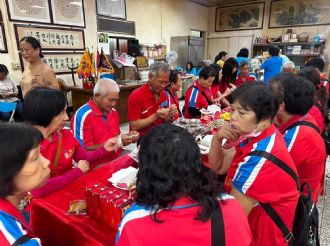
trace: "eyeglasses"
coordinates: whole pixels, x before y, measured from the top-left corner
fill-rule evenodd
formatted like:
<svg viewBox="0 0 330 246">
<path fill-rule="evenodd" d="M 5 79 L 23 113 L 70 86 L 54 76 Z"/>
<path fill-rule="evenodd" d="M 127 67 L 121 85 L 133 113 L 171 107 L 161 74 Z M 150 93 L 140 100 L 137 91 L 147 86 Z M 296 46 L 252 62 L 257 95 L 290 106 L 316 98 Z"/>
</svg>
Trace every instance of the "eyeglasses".
<svg viewBox="0 0 330 246">
<path fill-rule="evenodd" d="M 171 83 L 170 82 L 166 80 L 160 80 L 157 78 L 156 77 L 157 82 L 162 85 L 167 86 Z"/>
</svg>

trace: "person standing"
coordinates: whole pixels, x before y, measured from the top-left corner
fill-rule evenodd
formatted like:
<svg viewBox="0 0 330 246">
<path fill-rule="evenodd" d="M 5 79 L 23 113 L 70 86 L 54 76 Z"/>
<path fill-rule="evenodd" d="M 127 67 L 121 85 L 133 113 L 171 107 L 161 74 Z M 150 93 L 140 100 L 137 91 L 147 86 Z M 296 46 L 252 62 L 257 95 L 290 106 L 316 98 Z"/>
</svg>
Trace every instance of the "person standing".
<svg viewBox="0 0 330 246">
<path fill-rule="evenodd" d="M 42 58 L 44 57 L 42 53 L 42 49 L 40 43 L 37 39 L 33 37 L 28 36 L 22 38 L 19 43 L 19 47 L 20 53 L 25 61 L 29 63 L 25 68 L 20 82 L 22 89 L 23 96 L 32 88 L 40 86 L 45 86 L 47 87 L 59 89 L 59 86 L 54 72 L 51 67 L 47 64 L 43 62 Z"/>
<path fill-rule="evenodd" d="M 277 47 L 271 46 L 268 51 L 270 58 L 265 61 L 260 67 L 261 70 L 264 69 L 264 83 L 268 84 L 269 80 L 277 75 L 281 72 L 282 64 L 283 61 L 281 57 L 279 57 L 279 51 L 280 51 Z"/>
</svg>

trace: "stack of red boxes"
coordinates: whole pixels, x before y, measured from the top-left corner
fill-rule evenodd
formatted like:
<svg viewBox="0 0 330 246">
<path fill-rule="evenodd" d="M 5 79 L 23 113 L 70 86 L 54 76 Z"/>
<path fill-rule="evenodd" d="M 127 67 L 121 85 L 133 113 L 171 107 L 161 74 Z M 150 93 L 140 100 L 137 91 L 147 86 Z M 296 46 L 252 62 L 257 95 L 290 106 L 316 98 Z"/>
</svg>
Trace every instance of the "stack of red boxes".
<svg viewBox="0 0 330 246">
<path fill-rule="evenodd" d="M 86 201 L 87 205 L 87 213 L 95 218 L 95 219 L 103 221 L 112 227 L 112 228 L 117 229 L 125 211 L 131 206 L 134 200 L 134 192 L 121 190 L 120 189 L 102 184 L 95 184 L 85 188 Z"/>
</svg>

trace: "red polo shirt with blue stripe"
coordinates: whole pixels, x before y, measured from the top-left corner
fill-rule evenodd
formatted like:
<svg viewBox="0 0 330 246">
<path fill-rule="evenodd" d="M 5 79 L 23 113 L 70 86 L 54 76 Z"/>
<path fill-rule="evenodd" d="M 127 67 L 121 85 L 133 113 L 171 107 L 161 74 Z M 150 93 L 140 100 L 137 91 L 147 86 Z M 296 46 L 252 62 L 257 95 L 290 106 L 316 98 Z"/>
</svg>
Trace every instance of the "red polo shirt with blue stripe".
<svg viewBox="0 0 330 246">
<path fill-rule="evenodd" d="M 309 183 L 312 189 L 312 199 L 316 202 L 323 186 L 323 183 L 325 171 L 326 152 L 324 143 L 322 138 L 315 129 L 304 125 L 296 126 L 288 130 L 286 130 L 289 126 L 299 121 L 307 121 L 317 126 L 315 119 L 310 115 L 308 114 L 304 116 L 294 116 L 286 123 L 277 128 L 283 133 L 287 148 L 297 168 L 300 184 Z"/>
<path fill-rule="evenodd" d="M 128 121 L 134 121 L 147 118 L 152 115 L 156 113 L 159 108 L 167 108 L 168 106 L 167 97 L 165 91 L 160 91 L 159 98 L 156 102 L 156 100 L 150 89 L 150 86 L 147 82 L 146 84 L 134 90 L 129 96 L 127 106 L 128 111 L 127 112 L 127 117 Z M 151 128 L 160 124 L 164 123 L 164 119 L 159 119 L 154 121 L 151 125 L 143 129 L 138 130 L 141 136 L 145 135 Z"/>
<path fill-rule="evenodd" d="M 162 210 L 158 212 L 158 219 L 164 222 L 158 223 L 152 220 L 151 215 L 151 209 L 135 204 L 131 208 L 127 210 L 120 225 L 116 239 L 116 246 L 123 246 L 131 245 L 138 246 L 167 246 L 171 245 L 190 246 L 196 245 L 211 246 L 211 220 L 204 222 L 195 219 L 201 208 L 196 202 L 186 197 L 184 197 L 175 202 L 171 208 Z M 224 222 L 225 240 L 226 245 L 233 246 L 249 246 L 251 241 L 251 235 L 246 215 L 238 201 L 232 197 L 227 195 L 223 195 L 219 204 L 221 207 Z"/>
<path fill-rule="evenodd" d="M 79 142 L 82 146 L 86 147 L 94 145 L 103 144 L 109 139 L 117 136 L 121 133 L 119 123 L 119 119 L 117 111 L 113 109 L 105 115 L 101 111 L 91 98 L 88 103 L 79 108 L 76 112 L 71 121 L 71 128 L 73 132 L 74 136 Z M 95 164 L 105 163 L 110 161 L 116 158 L 121 154 L 122 150 L 120 148 L 117 153 L 113 152 L 109 152 L 108 156 L 96 162 Z"/>
<path fill-rule="evenodd" d="M 202 95 L 202 92 L 204 92 L 208 99 L 211 101 L 212 97 L 211 91 L 202 87 L 198 80 L 196 80 L 189 88 L 186 93 L 185 96 L 185 108 L 184 117 L 189 119 L 194 117 L 189 114 L 188 108 L 195 108 L 198 110 L 204 108 L 206 109 L 209 105 L 204 95 Z"/>
<path fill-rule="evenodd" d="M 39 238 L 33 237 L 32 233 L 28 225 L 25 220 L 16 207 L 5 199 L 0 199 L 0 246 L 9 246 L 13 244 L 17 240 L 24 235 L 27 235 L 31 237 L 31 239 L 24 243 L 24 246 L 37 246 L 41 245 Z"/>
<path fill-rule="evenodd" d="M 258 136 L 236 146 L 236 153 L 227 174 L 225 185 L 227 192 L 230 192 L 232 186 L 242 193 L 256 201 L 270 204 L 290 230 L 292 229 L 298 196 L 298 192 L 296 184 L 293 178 L 273 163 L 264 158 L 257 156 L 248 156 L 252 151 L 257 150 L 267 151 L 286 163 L 290 168 L 296 171 L 295 165 L 287 149 L 282 135 L 273 124 Z M 262 207 L 257 203 L 248 216 L 252 235 L 252 241 L 251 245 L 258 246 L 271 246 L 276 245 L 278 246 L 287 245 L 281 232 L 276 225 L 266 213 Z"/>
</svg>

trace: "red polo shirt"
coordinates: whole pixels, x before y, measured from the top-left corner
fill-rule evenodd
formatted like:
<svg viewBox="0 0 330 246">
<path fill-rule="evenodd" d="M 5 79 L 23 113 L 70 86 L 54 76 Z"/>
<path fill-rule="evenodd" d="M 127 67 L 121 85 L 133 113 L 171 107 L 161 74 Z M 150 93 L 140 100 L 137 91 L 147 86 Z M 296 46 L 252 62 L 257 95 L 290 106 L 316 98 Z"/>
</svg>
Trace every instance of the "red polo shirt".
<svg viewBox="0 0 330 246">
<path fill-rule="evenodd" d="M 309 122 L 317 126 L 316 122 L 313 117 L 308 114 L 304 116 L 295 116 L 288 121 L 287 123 L 280 126 L 278 128 L 282 133 L 284 135 L 284 139 L 289 152 L 296 165 L 300 182 L 300 184 L 307 183 L 311 184 L 312 192 L 312 197 L 315 202 L 317 202 L 319 194 L 320 194 L 323 184 L 325 169 L 325 165 L 326 155 L 325 146 L 322 137 L 312 128 L 308 126 L 303 125 L 294 127 L 288 130 L 286 130 L 289 126 L 301 120 Z"/>
<path fill-rule="evenodd" d="M 236 153 L 227 174 L 225 185 L 227 192 L 230 192 L 232 185 L 240 192 L 257 201 L 270 204 L 278 214 L 290 230 L 292 229 L 298 197 L 298 192 L 295 181 L 286 173 L 274 164 L 264 158 L 256 156 L 248 156 L 253 150 L 262 150 L 271 153 L 284 162 L 291 168 L 296 171 L 295 165 L 290 155 L 287 150 L 283 137 L 273 124 L 272 126 L 263 131 L 259 136 L 252 139 L 247 143 L 242 143 L 236 147 Z M 251 232 L 253 237 L 251 245 L 258 246 L 274 246 L 272 245 L 282 246 L 287 245 L 281 232 L 276 225 L 267 214 L 262 207 L 257 204 L 248 215 Z"/>
<path fill-rule="evenodd" d="M 211 220 L 204 222 L 195 219 L 201 208 L 197 203 L 190 199 L 185 197 L 180 199 L 174 203 L 171 209 L 165 209 L 158 212 L 158 218 L 164 222 L 160 223 L 155 222 L 150 215 L 151 211 L 144 207 L 136 204 L 126 211 L 125 215 L 120 225 L 116 240 L 118 246 L 134 245 L 137 246 L 152 246 L 150 245 L 165 246 L 173 245 L 188 246 L 201 245 L 206 246 L 211 245 Z M 220 204 L 223 216 L 225 237 L 225 244 L 229 246 L 249 246 L 251 241 L 251 235 L 246 216 L 241 206 L 236 199 L 227 195 L 223 195 Z"/>
<path fill-rule="evenodd" d="M 120 134 L 119 119 L 117 111 L 114 109 L 105 115 L 100 110 L 92 99 L 88 103 L 79 108 L 76 112 L 71 121 L 71 128 L 73 132 L 74 136 L 79 142 L 82 146 L 86 147 L 105 143 L 109 139 L 117 136 Z M 108 162 L 116 158 L 121 154 L 122 150 L 118 150 L 117 153 L 111 152 L 104 158 L 94 164 L 104 163 Z"/>
<path fill-rule="evenodd" d="M 236 79 L 235 82 L 235 84 L 237 87 L 245 83 L 246 82 L 251 82 L 255 81 L 255 78 L 251 77 L 252 76 L 247 75 L 246 79 L 244 81 L 243 78 L 242 79 L 241 74 L 239 74 Z"/>
<path fill-rule="evenodd" d="M 5 199 L 0 199 L 0 243 L 1 246 L 9 246 L 13 244 L 18 239 L 22 236 L 27 234 L 32 238 L 27 242 L 23 245 L 41 245 L 39 238 L 34 238 L 30 229 L 28 225 L 23 217 L 17 208 Z"/>
<path fill-rule="evenodd" d="M 160 97 L 157 102 L 151 91 L 148 82 L 146 84 L 134 90 L 129 96 L 127 105 L 128 109 L 127 115 L 128 121 L 134 121 L 147 118 L 152 115 L 155 114 L 157 110 L 161 107 L 167 108 L 168 106 L 166 93 L 163 91 L 160 92 Z M 164 120 L 160 119 L 154 121 L 151 125 L 145 128 L 138 131 L 141 136 L 145 135 L 151 128 L 157 125 L 164 123 Z"/>
<path fill-rule="evenodd" d="M 179 112 L 180 113 L 176 114 L 174 118 L 177 119 L 181 116 L 179 105 L 179 99 L 176 92 L 173 93 L 173 96 L 170 91 L 166 89 L 165 91 L 167 98 L 167 104 L 168 106 L 175 105 L 176 105 L 177 109 Z"/>
<path fill-rule="evenodd" d="M 64 129 L 59 132 L 54 132 L 52 135 L 52 141 L 47 140 L 49 139 L 44 139 L 40 146 L 40 151 L 43 156 L 51 162 L 50 166 L 49 166 L 52 172 L 52 176 L 62 175 L 69 170 L 72 169 L 73 156 L 76 148 L 80 146 L 79 142 L 75 139 L 70 129 Z M 57 166 L 54 168 L 54 163 L 56 155 L 57 150 L 59 145 L 59 134 L 61 134 L 62 139 L 62 143 L 61 150 Z"/>
<path fill-rule="evenodd" d="M 325 128 L 325 124 L 323 114 L 317 106 L 313 105 L 311 109 L 310 109 L 308 113 L 315 119 L 318 127 L 321 133 L 322 133 Z M 317 103 L 320 104 L 320 102 Z"/>
<path fill-rule="evenodd" d="M 202 93 L 203 92 L 209 100 L 210 102 L 212 97 L 210 89 L 206 89 L 201 86 L 198 80 L 196 80 L 195 83 L 190 86 L 187 91 L 185 95 L 185 108 L 184 117 L 189 119 L 194 117 L 189 114 L 188 108 L 195 108 L 199 110 L 203 108 L 207 108 L 209 105 L 206 98 L 205 97 Z"/>
</svg>

